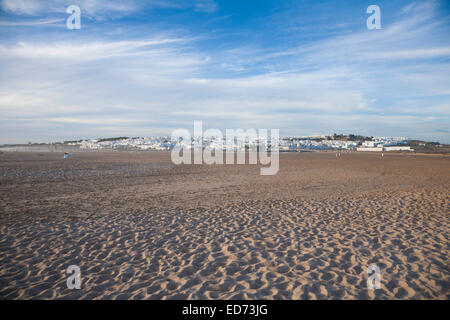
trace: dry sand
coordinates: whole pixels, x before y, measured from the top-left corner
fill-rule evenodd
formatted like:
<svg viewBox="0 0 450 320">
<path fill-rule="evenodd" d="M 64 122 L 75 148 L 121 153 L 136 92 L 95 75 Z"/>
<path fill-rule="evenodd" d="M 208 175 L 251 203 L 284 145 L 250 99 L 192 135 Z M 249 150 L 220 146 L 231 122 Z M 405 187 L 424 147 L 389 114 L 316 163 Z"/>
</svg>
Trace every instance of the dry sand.
<svg viewBox="0 0 450 320">
<path fill-rule="evenodd" d="M 79 152 L 64 161 L 61 153 L 11 153 L 0 154 L 0 299 L 273 299 L 449 299 L 449 213 L 450 157 L 442 155 L 386 154 L 383 159 L 379 154 L 344 153 L 337 159 L 333 153 L 281 154 L 279 174 L 273 176 L 260 176 L 258 165 L 209 166 L 205 165 L 172 165 L 169 153 L 149 152 Z M 66 267 L 80 265 L 82 285 L 80 291 L 66 288 Z M 368 291 L 366 268 L 375 263 L 381 268 L 381 289 Z"/>
</svg>

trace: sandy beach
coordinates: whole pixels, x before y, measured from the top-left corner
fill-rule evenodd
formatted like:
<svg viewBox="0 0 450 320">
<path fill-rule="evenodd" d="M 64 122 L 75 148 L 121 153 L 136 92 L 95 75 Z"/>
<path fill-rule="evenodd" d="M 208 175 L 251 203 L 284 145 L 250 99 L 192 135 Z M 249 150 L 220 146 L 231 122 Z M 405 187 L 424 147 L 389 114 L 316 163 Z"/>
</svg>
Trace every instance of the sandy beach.
<svg viewBox="0 0 450 320">
<path fill-rule="evenodd" d="M 275 176 L 260 176 L 259 165 L 172 165 L 169 152 L 75 152 L 65 161 L 61 152 L 5 152 L 0 155 L 0 299 L 450 299 L 449 241 L 450 187 L 450 156 L 403 153 L 382 155 L 373 153 L 343 153 L 337 158 L 334 152 L 280 154 L 280 170 Z M 367 290 L 367 267 L 374 263 L 381 269 L 381 289 Z M 78 265 L 81 270 L 81 289 L 69 290 L 66 285 L 68 265 Z"/>
</svg>

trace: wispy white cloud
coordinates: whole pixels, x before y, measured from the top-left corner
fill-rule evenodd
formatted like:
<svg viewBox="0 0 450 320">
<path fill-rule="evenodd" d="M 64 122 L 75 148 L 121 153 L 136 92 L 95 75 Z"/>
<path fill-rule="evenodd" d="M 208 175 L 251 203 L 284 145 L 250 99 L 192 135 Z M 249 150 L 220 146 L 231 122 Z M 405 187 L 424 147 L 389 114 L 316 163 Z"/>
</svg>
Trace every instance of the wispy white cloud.
<svg viewBox="0 0 450 320">
<path fill-rule="evenodd" d="M 117 13 L 128 14 L 140 8 L 138 2 L 133 0 L 110 0 L 106 1 L 100 0 L 1 0 L 0 5 L 2 10 L 11 14 L 30 16 L 36 16 L 56 12 L 61 13 L 65 13 L 67 7 L 71 5 L 77 5 L 81 7 L 83 12 L 92 16 L 101 16 L 105 14 Z"/>
<path fill-rule="evenodd" d="M 218 10 L 218 4 L 213 0 L 199 0 L 194 3 L 195 10 L 196 10 L 200 12 L 205 12 L 209 13 L 214 12 Z"/>
<path fill-rule="evenodd" d="M 37 1 L 21 0 L 2 0 L 0 4 L 1 4 L 1 8 L 5 11 L 10 13 L 24 15 L 33 15 L 40 11 L 44 3 L 41 1 L 42 2 Z"/>
<path fill-rule="evenodd" d="M 37 43 L 19 42 L 15 45 L 5 46 L 0 44 L 0 53 L 6 57 L 28 59 L 64 59 L 77 62 L 88 60 L 94 60 L 105 59 L 113 57 L 144 55 L 160 52 L 157 46 L 187 41 L 186 39 L 178 38 L 159 38 L 157 39 L 148 39 L 124 41 L 95 41 L 88 43 L 61 42 L 48 44 L 42 43 Z M 171 50 L 166 49 L 165 54 Z"/>
<path fill-rule="evenodd" d="M 234 61 L 243 65 L 255 63 L 273 63 L 277 59 L 284 59 L 282 66 L 286 68 L 291 68 L 291 64 L 298 66 L 319 66 L 326 67 L 337 63 L 346 64 L 358 62 L 363 63 L 369 63 L 374 60 L 395 61 L 406 59 L 444 57 L 449 57 L 449 51 L 446 21 L 445 19 L 438 20 L 434 19 L 439 9 L 437 1 L 430 0 L 418 4 L 414 3 L 408 6 L 403 10 L 403 14 L 390 24 L 383 26 L 382 30 L 370 31 L 366 29 L 350 33 L 346 32 L 320 40 L 280 50 L 274 50 L 266 49 L 266 52 L 255 54 L 254 50 L 231 50 L 227 52 Z M 432 42 L 434 47 L 429 47 Z"/>
<path fill-rule="evenodd" d="M 50 13 L 65 13 L 66 8 L 71 5 L 76 5 L 80 7 L 83 14 L 93 18 L 100 19 L 107 17 L 119 17 L 128 15 L 139 10 L 150 10 L 154 8 L 172 8 L 179 9 L 192 8 L 196 11 L 210 13 L 214 12 L 218 10 L 218 4 L 213 0 L 120 0 L 1 0 L 0 4 L 0 8 L 4 11 L 11 14 L 26 16 L 37 16 Z"/>
<path fill-rule="evenodd" d="M 436 48 L 415 49 L 407 50 L 403 50 L 383 52 L 378 52 L 366 55 L 370 59 L 381 59 L 385 60 L 392 59 L 390 60 L 419 59 L 425 59 L 441 57 L 450 57 L 450 47 L 438 47 Z"/>
<path fill-rule="evenodd" d="M 57 23 L 60 27 L 61 23 L 65 21 L 65 19 L 38 19 L 40 20 L 24 21 L 15 21 L 17 20 L 11 21 L 0 21 L 0 26 L 8 26 L 12 27 L 17 26 L 33 26 L 31 27 L 37 26 L 41 26 L 50 25 L 55 26 Z"/>
</svg>

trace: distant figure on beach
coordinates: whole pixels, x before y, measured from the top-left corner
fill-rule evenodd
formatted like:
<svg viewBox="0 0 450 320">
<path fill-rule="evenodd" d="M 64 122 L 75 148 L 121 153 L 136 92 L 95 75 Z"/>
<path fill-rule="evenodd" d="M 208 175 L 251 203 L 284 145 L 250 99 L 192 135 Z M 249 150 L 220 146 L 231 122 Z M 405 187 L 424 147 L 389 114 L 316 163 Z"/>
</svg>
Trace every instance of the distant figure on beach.
<svg viewBox="0 0 450 320">
<path fill-rule="evenodd" d="M 66 151 L 64 154 L 64 159 L 68 159 L 69 155 L 68 151 L 67 153 Z"/>
</svg>

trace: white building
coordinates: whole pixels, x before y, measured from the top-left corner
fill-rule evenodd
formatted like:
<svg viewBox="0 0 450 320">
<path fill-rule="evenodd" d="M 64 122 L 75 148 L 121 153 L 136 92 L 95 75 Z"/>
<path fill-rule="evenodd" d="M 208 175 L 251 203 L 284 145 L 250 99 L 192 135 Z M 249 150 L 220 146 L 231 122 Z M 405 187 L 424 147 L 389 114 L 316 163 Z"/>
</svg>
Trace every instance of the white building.
<svg viewBox="0 0 450 320">
<path fill-rule="evenodd" d="M 383 147 L 359 147 L 358 149 L 357 147 L 357 151 L 376 152 L 381 152 L 383 151 Z"/>
<path fill-rule="evenodd" d="M 413 151 L 415 150 L 410 148 L 412 147 L 408 146 L 386 146 L 385 148 L 384 146 L 384 151 Z"/>
<path fill-rule="evenodd" d="M 362 144 L 363 147 L 372 148 L 374 148 L 376 144 L 376 142 L 374 141 L 364 141 Z M 366 150 L 364 151 L 368 151 L 370 150 Z"/>
</svg>

